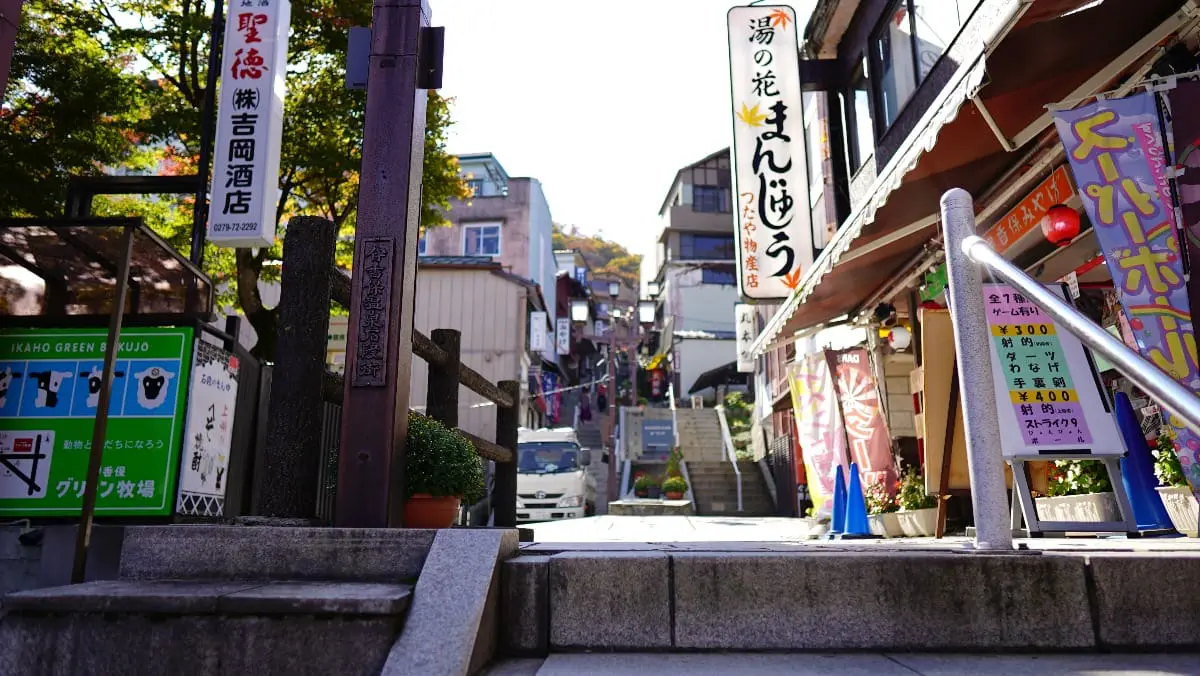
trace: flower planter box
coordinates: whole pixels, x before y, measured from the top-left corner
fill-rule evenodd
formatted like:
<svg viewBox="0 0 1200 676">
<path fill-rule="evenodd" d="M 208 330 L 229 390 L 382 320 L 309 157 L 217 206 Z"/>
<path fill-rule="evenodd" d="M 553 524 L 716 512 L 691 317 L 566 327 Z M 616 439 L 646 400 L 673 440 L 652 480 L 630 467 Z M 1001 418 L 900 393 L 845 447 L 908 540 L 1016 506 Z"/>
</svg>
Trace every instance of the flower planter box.
<svg viewBox="0 0 1200 676">
<path fill-rule="evenodd" d="M 1121 522 L 1121 514 L 1112 491 L 1091 494 L 1038 498 L 1035 501 L 1038 517 L 1042 521 L 1071 522 Z"/>
<path fill-rule="evenodd" d="M 1158 487 L 1157 490 L 1176 530 L 1189 537 L 1200 537 L 1200 505 L 1188 486 L 1175 486 L 1171 487 Z"/>
<path fill-rule="evenodd" d="M 879 514 L 869 515 L 870 532 L 875 535 L 891 538 L 900 537 L 904 534 L 896 512 Z"/>
<path fill-rule="evenodd" d="M 937 520 L 937 507 L 932 508 L 925 508 L 912 511 L 902 511 L 895 514 L 903 534 L 909 537 L 930 537 L 935 535 Z"/>
</svg>

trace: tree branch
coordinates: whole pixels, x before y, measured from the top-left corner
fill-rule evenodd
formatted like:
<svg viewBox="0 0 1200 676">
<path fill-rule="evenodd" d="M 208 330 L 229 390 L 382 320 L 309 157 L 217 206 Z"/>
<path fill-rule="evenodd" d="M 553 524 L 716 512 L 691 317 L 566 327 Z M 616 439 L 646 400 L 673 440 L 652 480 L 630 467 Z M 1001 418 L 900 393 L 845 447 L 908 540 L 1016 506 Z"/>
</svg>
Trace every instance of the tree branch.
<svg viewBox="0 0 1200 676">
<path fill-rule="evenodd" d="M 262 261 L 260 257 L 265 249 L 260 250 L 259 256 L 251 254 L 250 249 L 237 249 L 235 254 L 237 270 L 238 294 L 239 302 L 244 313 L 248 316 L 264 311 L 264 309 L 257 283 L 261 273 Z"/>
</svg>

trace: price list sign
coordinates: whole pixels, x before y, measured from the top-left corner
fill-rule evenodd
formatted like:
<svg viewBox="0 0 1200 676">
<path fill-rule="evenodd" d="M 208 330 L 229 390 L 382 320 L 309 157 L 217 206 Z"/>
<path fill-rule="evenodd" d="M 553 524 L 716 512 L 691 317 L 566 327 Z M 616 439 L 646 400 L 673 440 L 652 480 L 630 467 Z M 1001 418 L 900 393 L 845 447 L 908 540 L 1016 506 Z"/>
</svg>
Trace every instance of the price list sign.
<svg viewBox="0 0 1200 676">
<path fill-rule="evenodd" d="M 1039 454 L 1068 451 L 1083 454 L 1124 451 L 1106 399 L 1100 390 L 1085 349 L 1076 337 L 1059 329 L 1054 320 L 1029 299 L 1008 285 L 986 284 L 983 289 L 991 338 L 993 373 L 1006 455 Z M 1111 439 L 1111 449 L 1097 449 L 1097 439 Z M 1051 287 L 1060 297 L 1062 290 Z"/>
</svg>

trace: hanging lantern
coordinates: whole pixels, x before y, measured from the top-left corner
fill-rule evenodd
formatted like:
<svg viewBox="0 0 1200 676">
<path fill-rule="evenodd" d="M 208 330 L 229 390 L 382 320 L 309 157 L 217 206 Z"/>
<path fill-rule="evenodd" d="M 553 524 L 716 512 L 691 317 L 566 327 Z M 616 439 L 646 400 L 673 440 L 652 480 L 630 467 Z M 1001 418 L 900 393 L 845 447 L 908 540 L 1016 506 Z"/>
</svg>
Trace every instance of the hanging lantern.
<svg viewBox="0 0 1200 676">
<path fill-rule="evenodd" d="M 888 343 L 895 351 L 903 351 L 911 345 L 912 335 L 908 329 L 902 326 L 898 326 L 891 329 L 888 335 Z"/>
<path fill-rule="evenodd" d="M 1050 207 L 1041 223 L 1043 233 L 1047 240 L 1059 247 L 1068 246 L 1071 242 L 1080 232 L 1080 216 L 1075 210 L 1067 206 L 1059 204 Z"/>
</svg>

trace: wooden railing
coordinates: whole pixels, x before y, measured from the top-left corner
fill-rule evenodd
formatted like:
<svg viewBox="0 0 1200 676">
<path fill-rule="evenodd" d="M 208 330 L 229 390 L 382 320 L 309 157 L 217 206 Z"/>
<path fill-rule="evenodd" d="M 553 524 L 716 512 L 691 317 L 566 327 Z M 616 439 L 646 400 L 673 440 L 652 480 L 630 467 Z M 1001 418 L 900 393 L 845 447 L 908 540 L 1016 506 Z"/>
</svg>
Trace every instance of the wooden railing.
<svg viewBox="0 0 1200 676">
<path fill-rule="evenodd" d="M 453 329 L 435 329 L 428 337 L 414 329 L 412 338 L 413 354 L 427 362 L 429 370 L 425 414 L 466 436 L 479 456 L 496 463 L 491 501 L 496 527 L 515 527 L 517 489 L 516 456 L 518 427 L 520 423 L 520 383 L 512 379 L 493 383 L 461 361 L 461 333 Z M 334 240 L 332 224 L 322 219 L 307 218 L 294 220 L 285 237 L 282 291 L 280 303 L 281 325 L 276 371 L 290 373 L 291 388 L 301 388 L 309 381 L 292 373 L 297 368 L 317 376 L 312 370 L 319 367 L 320 401 L 341 405 L 345 397 L 344 376 L 329 371 L 325 365 L 326 343 L 330 301 L 349 309 L 351 292 L 350 276 L 331 264 Z M 273 414 L 294 417 L 293 424 L 274 424 L 272 430 L 283 428 L 268 444 L 308 443 L 304 430 L 314 422 L 301 419 L 310 414 L 311 397 L 295 392 L 281 392 L 272 397 Z M 496 405 L 496 440 L 492 442 L 458 428 L 460 386 L 466 387 Z M 297 330 L 288 323 L 316 322 L 321 328 L 319 345 L 312 329 Z M 299 398 L 303 404 L 298 408 L 291 403 Z M 301 494 L 308 485 L 301 479 Z"/>
</svg>

